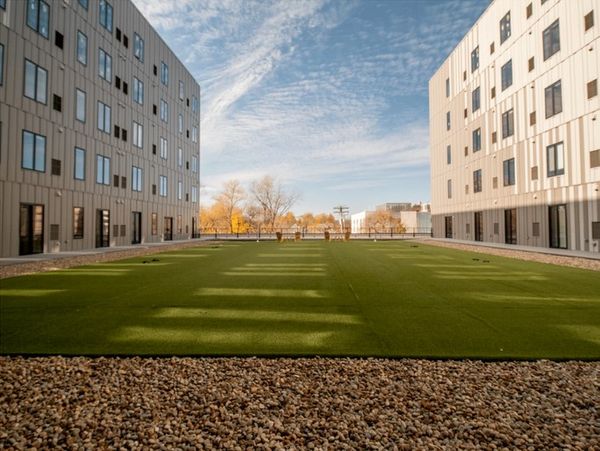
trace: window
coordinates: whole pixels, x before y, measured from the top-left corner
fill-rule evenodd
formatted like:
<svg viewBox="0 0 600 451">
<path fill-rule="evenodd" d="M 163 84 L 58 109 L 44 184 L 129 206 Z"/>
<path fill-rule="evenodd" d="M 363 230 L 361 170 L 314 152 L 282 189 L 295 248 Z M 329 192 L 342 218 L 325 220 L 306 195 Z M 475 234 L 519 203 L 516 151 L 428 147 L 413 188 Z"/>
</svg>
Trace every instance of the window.
<svg viewBox="0 0 600 451">
<path fill-rule="evenodd" d="M 182 181 L 178 181 L 177 190 L 177 199 L 180 200 L 182 199 L 183 184 Z"/>
<path fill-rule="evenodd" d="M 0 86 L 3 85 L 3 81 L 4 57 L 4 47 L 1 43 L 0 46 Z"/>
<path fill-rule="evenodd" d="M 88 43 L 87 36 L 79 30 L 77 32 L 77 46 L 76 44 L 77 58 L 78 62 L 84 65 L 87 65 L 87 57 L 88 59 L 87 53 Z"/>
<path fill-rule="evenodd" d="M 134 33 L 134 56 L 139 60 L 142 62 L 144 61 L 144 40 L 136 33 Z"/>
<path fill-rule="evenodd" d="M 184 90 L 185 92 L 184 82 L 180 80 L 179 83 L 179 98 L 180 100 L 184 100 Z"/>
<path fill-rule="evenodd" d="M 168 124 L 168 103 L 162 99 L 161 98 L 160 105 L 160 118 L 163 122 L 167 122 Z"/>
<path fill-rule="evenodd" d="M 75 118 L 79 121 L 85 123 L 86 119 L 86 93 L 83 91 L 76 88 L 76 109 L 75 107 L 76 113 Z"/>
<path fill-rule="evenodd" d="M 562 142 L 554 144 L 547 147 L 547 176 L 550 177 L 561 175 L 563 175 L 565 171 L 564 164 L 564 147 Z"/>
<path fill-rule="evenodd" d="M 168 86 L 168 65 L 161 61 L 161 83 L 166 86 Z"/>
<path fill-rule="evenodd" d="M 0 0 L 0 8 L 5 9 L 6 9 L 6 0 Z"/>
<path fill-rule="evenodd" d="M 446 97 L 450 97 L 450 80 L 448 77 L 446 80 Z"/>
<path fill-rule="evenodd" d="M 45 172 L 46 137 L 24 130 L 23 129 L 22 142 L 22 163 L 21 167 L 24 169 L 28 169 L 40 172 Z"/>
<path fill-rule="evenodd" d="M 168 177 L 160 175 L 162 176 L 159 176 L 159 195 L 163 197 L 166 197 L 167 195 L 167 178 Z"/>
<path fill-rule="evenodd" d="M 110 3 L 105 0 L 99 0 L 99 19 L 100 25 L 110 32 L 112 33 L 113 23 L 113 9 Z"/>
<path fill-rule="evenodd" d="M 196 155 L 192 156 L 192 171 L 193 173 L 197 173 L 199 168 L 198 167 L 198 159 Z"/>
<path fill-rule="evenodd" d="M 477 47 L 472 51 L 471 56 L 471 72 L 473 72 L 479 68 L 479 47 Z"/>
<path fill-rule="evenodd" d="M 85 150 L 81 148 L 75 147 L 74 152 L 74 179 L 79 180 L 85 180 Z"/>
<path fill-rule="evenodd" d="M 515 185 L 515 159 L 511 158 L 503 162 L 503 182 L 504 186 L 510 186 Z"/>
<path fill-rule="evenodd" d="M 501 71 L 501 83 L 502 91 L 503 91 L 513 84 L 512 61 L 513 60 L 509 60 L 507 63 L 502 66 Z"/>
<path fill-rule="evenodd" d="M 139 148 L 143 148 L 143 126 L 140 124 L 134 121 L 133 124 L 133 144 L 134 146 Z"/>
<path fill-rule="evenodd" d="M 192 96 L 192 112 L 194 113 L 198 113 L 199 111 L 199 102 L 196 96 Z"/>
<path fill-rule="evenodd" d="M 141 105 L 143 105 L 144 101 L 144 83 L 135 77 L 134 76 L 133 83 L 133 100 L 137 103 Z"/>
<path fill-rule="evenodd" d="M 111 108 L 107 105 L 99 101 L 97 102 L 98 109 L 97 113 L 98 121 L 98 129 L 106 133 L 111 133 Z"/>
<path fill-rule="evenodd" d="M 166 138 L 160 137 L 160 157 L 163 159 L 167 159 L 168 155 L 168 142 Z"/>
<path fill-rule="evenodd" d="M 27 0 L 27 7 L 26 22 L 29 27 L 34 30 L 47 39 L 49 35 L 49 6 L 44 0 Z"/>
<path fill-rule="evenodd" d="M 472 132 L 473 144 L 473 152 L 476 152 L 481 150 L 481 128 L 478 128 Z"/>
<path fill-rule="evenodd" d="M 501 19 L 500 24 L 500 42 L 501 44 L 505 42 L 511 35 L 511 22 L 510 11 Z"/>
<path fill-rule="evenodd" d="M 84 235 L 84 209 L 81 207 L 73 207 L 73 239 L 83 239 Z"/>
<path fill-rule="evenodd" d="M 151 216 L 151 234 L 153 235 L 157 235 L 158 231 L 158 214 L 156 213 L 152 213 Z"/>
<path fill-rule="evenodd" d="M 47 71 L 29 60 L 25 60 L 25 65 L 24 96 L 40 103 L 46 104 L 47 100 L 47 77 L 48 79 Z"/>
<path fill-rule="evenodd" d="M 544 60 L 546 60 L 552 56 L 560 50 L 560 39 L 559 22 L 558 18 L 555 22 L 543 31 L 543 44 Z"/>
<path fill-rule="evenodd" d="M 597 96 L 598 92 L 597 87 L 597 79 L 588 82 L 587 85 L 587 98 L 590 99 L 596 96 Z M 1 76 L 1 72 L 0 70 L 0 74 Z"/>
<path fill-rule="evenodd" d="M 502 135 L 503 139 L 512 136 L 514 133 L 514 110 L 512 109 L 502 114 Z"/>
<path fill-rule="evenodd" d="M 192 142 L 197 143 L 198 141 L 198 129 L 195 125 L 192 130 Z"/>
<path fill-rule="evenodd" d="M 448 165 L 452 163 L 452 158 L 451 147 L 449 144 L 447 147 L 447 163 Z"/>
<path fill-rule="evenodd" d="M 178 129 L 179 133 L 183 133 L 183 118 L 182 114 L 179 114 L 178 117 Z"/>
<path fill-rule="evenodd" d="M 192 203 L 196 203 L 198 200 L 198 189 L 196 186 L 192 186 L 191 189 L 191 193 Z"/>
<path fill-rule="evenodd" d="M 477 111 L 480 107 L 480 87 L 477 87 L 472 93 L 472 110 L 473 112 Z"/>
<path fill-rule="evenodd" d="M 79 4 L 85 9 L 86 9 L 87 11 L 88 7 L 89 0 L 79 0 Z"/>
<path fill-rule="evenodd" d="M 474 188 L 473 189 L 474 193 L 477 193 L 482 191 L 482 171 L 483 170 L 479 169 L 473 172 L 473 184 Z"/>
<path fill-rule="evenodd" d="M 448 179 L 450 180 L 447 180 L 447 195 L 448 199 L 451 199 L 452 197 L 452 180 Z"/>
<path fill-rule="evenodd" d="M 58 94 L 54 94 L 53 97 L 53 108 L 55 111 L 62 112 L 62 97 L 57 95 Z"/>
<path fill-rule="evenodd" d="M 103 79 L 109 82 L 112 82 L 112 60 L 111 56 L 104 51 L 104 50 L 100 48 L 99 51 L 98 66 L 99 76 Z"/>
<path fill-rule="evenodd" d="M 97 155 L 97 172 L 96 183 L 106 185 L 110 185 L 110 158 L 102 155 Z"/>
<path fill-rule="evenodd" d="M 595 12 L 591 11 L 589 13 L 585 15 L 584 20 L 584 26 L 586 32 L 594 26 L 594 13 Z"/>
<path fill-rule="evenodd" d="M 180 148 L 178 148 L 178 166 L 181 167 L 183 166 L 183 150 Z"/>
<path fill-rule="evenodd" d="M 138 167 L 134 166 L 132 168 L 132 190 L 137 192 L 141 192 L 142 190 L 142 184 L 143 176 L 142 169 Z"/>
<path fill-rule="evenodd" d="M 560 80 L 545 89 L 545 109 L 546 119 L 562 112 L 562 97 L 561 82 Z"/>
<path fill-rule="evenodd" d="M 562 204 L 563 205 L 549 206 L 549 224 L 550 246 L 552 248 L 558 248 L 567 249 L 567 216 L 566 205 Z"/>
<path fill-rule="evenodd" d="M 451 116 L 449 111 L 448 111 L 446 116 L 447 124 L 447 130 L 449 131 L 451 128 Z"/>
</svg>

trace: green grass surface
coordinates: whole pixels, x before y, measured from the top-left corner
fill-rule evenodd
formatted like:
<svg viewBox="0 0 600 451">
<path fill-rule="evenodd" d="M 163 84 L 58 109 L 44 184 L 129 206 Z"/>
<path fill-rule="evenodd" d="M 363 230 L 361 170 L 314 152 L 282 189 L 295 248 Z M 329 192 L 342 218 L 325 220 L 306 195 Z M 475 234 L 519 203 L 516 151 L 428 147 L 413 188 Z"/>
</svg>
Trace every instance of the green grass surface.
<svg viewBox="0 0 600 451">
<path fill-rule="evenodd" d="M 277 243 L 269 242 L 214 245 L 9 279 L 0 281 L 0 353 L 71 354 L 286 355 L 324 355 L 501 358 L 600 358 L 600 274 L 593 272 L 404 242 L 321 242 Z"/>
</svg>

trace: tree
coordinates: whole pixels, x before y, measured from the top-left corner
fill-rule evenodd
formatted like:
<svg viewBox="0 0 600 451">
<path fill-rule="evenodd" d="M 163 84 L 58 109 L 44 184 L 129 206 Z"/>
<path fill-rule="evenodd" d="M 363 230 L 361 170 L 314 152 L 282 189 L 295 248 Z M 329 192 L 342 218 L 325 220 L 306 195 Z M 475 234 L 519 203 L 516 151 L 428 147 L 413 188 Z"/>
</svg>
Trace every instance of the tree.
<svg viewBox="0 0 600 451">
<path fill-rule="evenodd" d="M 396 233 L 405 233 L 405 228 L 400 218 L 396 217 L 391 211 L 385 210 L 378 210 L 367 215 L 366 221 L 366 225 L 369 229 L 373 229 L 377 233 L 389 231 L 391 229 Z"/>
<path fill-rule="evenodd" d="M 225 216 L 225 221 L 228 225 L 230 233 L 234 233 L 234 221 L 233 221 L 236 210 L 240 210 L 239 206 L 244 199 L 246 195 L 245 191 L 238 180 L 232 179 L 224 183 L 221 191 L 214 197 L 215 203 L 221 205 Z"/>
<path fill-rule="evenodd" d="M 254 200 L 262 210 L 265 224 L 272 230 L 274 230 L 276 222 L 279 218 L 287 213 L 298 199 L 298 195 L 294 193 L 290 193 L 286 192 L 280 182 L 272 177 L 267 175 L 260 180 L 253 182 L 250 189 L 250 192 Z"/>
</svg>

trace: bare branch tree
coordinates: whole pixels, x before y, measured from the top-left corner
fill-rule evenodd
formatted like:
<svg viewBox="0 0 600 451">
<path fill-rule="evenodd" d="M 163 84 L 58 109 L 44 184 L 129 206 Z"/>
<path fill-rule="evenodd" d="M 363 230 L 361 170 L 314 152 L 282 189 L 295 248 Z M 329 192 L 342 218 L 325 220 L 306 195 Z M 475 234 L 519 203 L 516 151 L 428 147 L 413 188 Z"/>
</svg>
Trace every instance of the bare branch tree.
<svg viewBox="0 0 600 451">
<path fill-rule="evenodd" d="M 221 190 L 214 198 L 217 204 L 221 204 L 224 210 L 230 233 L 233 233 L 233 218 L 234 214 L 246 196 L 245 190 L 237 179 L 232 179 L 224 183 Z"/>
<path fill-rule="evenodd" d="M 250 192 L 253 198 L 263 211 L 264 219 L 265 223 L 273 230 L 277 219 L 286 214 L 298 199 L 299 194 L 286 192 L 280 182 L 272 177 L 267 175 L 260 180 L 253 182 L 250 189 Z"/>
</svg>

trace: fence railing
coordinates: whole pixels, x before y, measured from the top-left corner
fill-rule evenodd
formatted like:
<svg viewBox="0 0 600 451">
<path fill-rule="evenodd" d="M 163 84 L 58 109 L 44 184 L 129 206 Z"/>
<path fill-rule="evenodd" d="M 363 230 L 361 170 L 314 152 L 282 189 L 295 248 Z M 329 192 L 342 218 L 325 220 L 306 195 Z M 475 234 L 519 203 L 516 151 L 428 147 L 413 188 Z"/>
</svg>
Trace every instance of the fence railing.
<svg viewBox="0 0 600 451">
<path fill-rule="evenodd" d="M 432 228 L 408 228 L 403 230 L 394 229 L 384 230 L 373 230 L 356 233 L 351 233 L 347 236 L 346 232 L 331 230 L 308 230 L 286 229 L 278 229 L 266 231 L 259 230 L 255 231 L 237 232 L 231 232 L 230 230 L 208 229 L 200 231 L 200 237 L 205 239 L 224 240 L 276 240 L 281 238 L 283 240 L 321 240 L 326 239 L 326 232 L 329 232 L 329 240 L 359 239 L 357 240 L 376 239 L 405 239 L 423 237 L 432 237 Z"/>
</svg>

